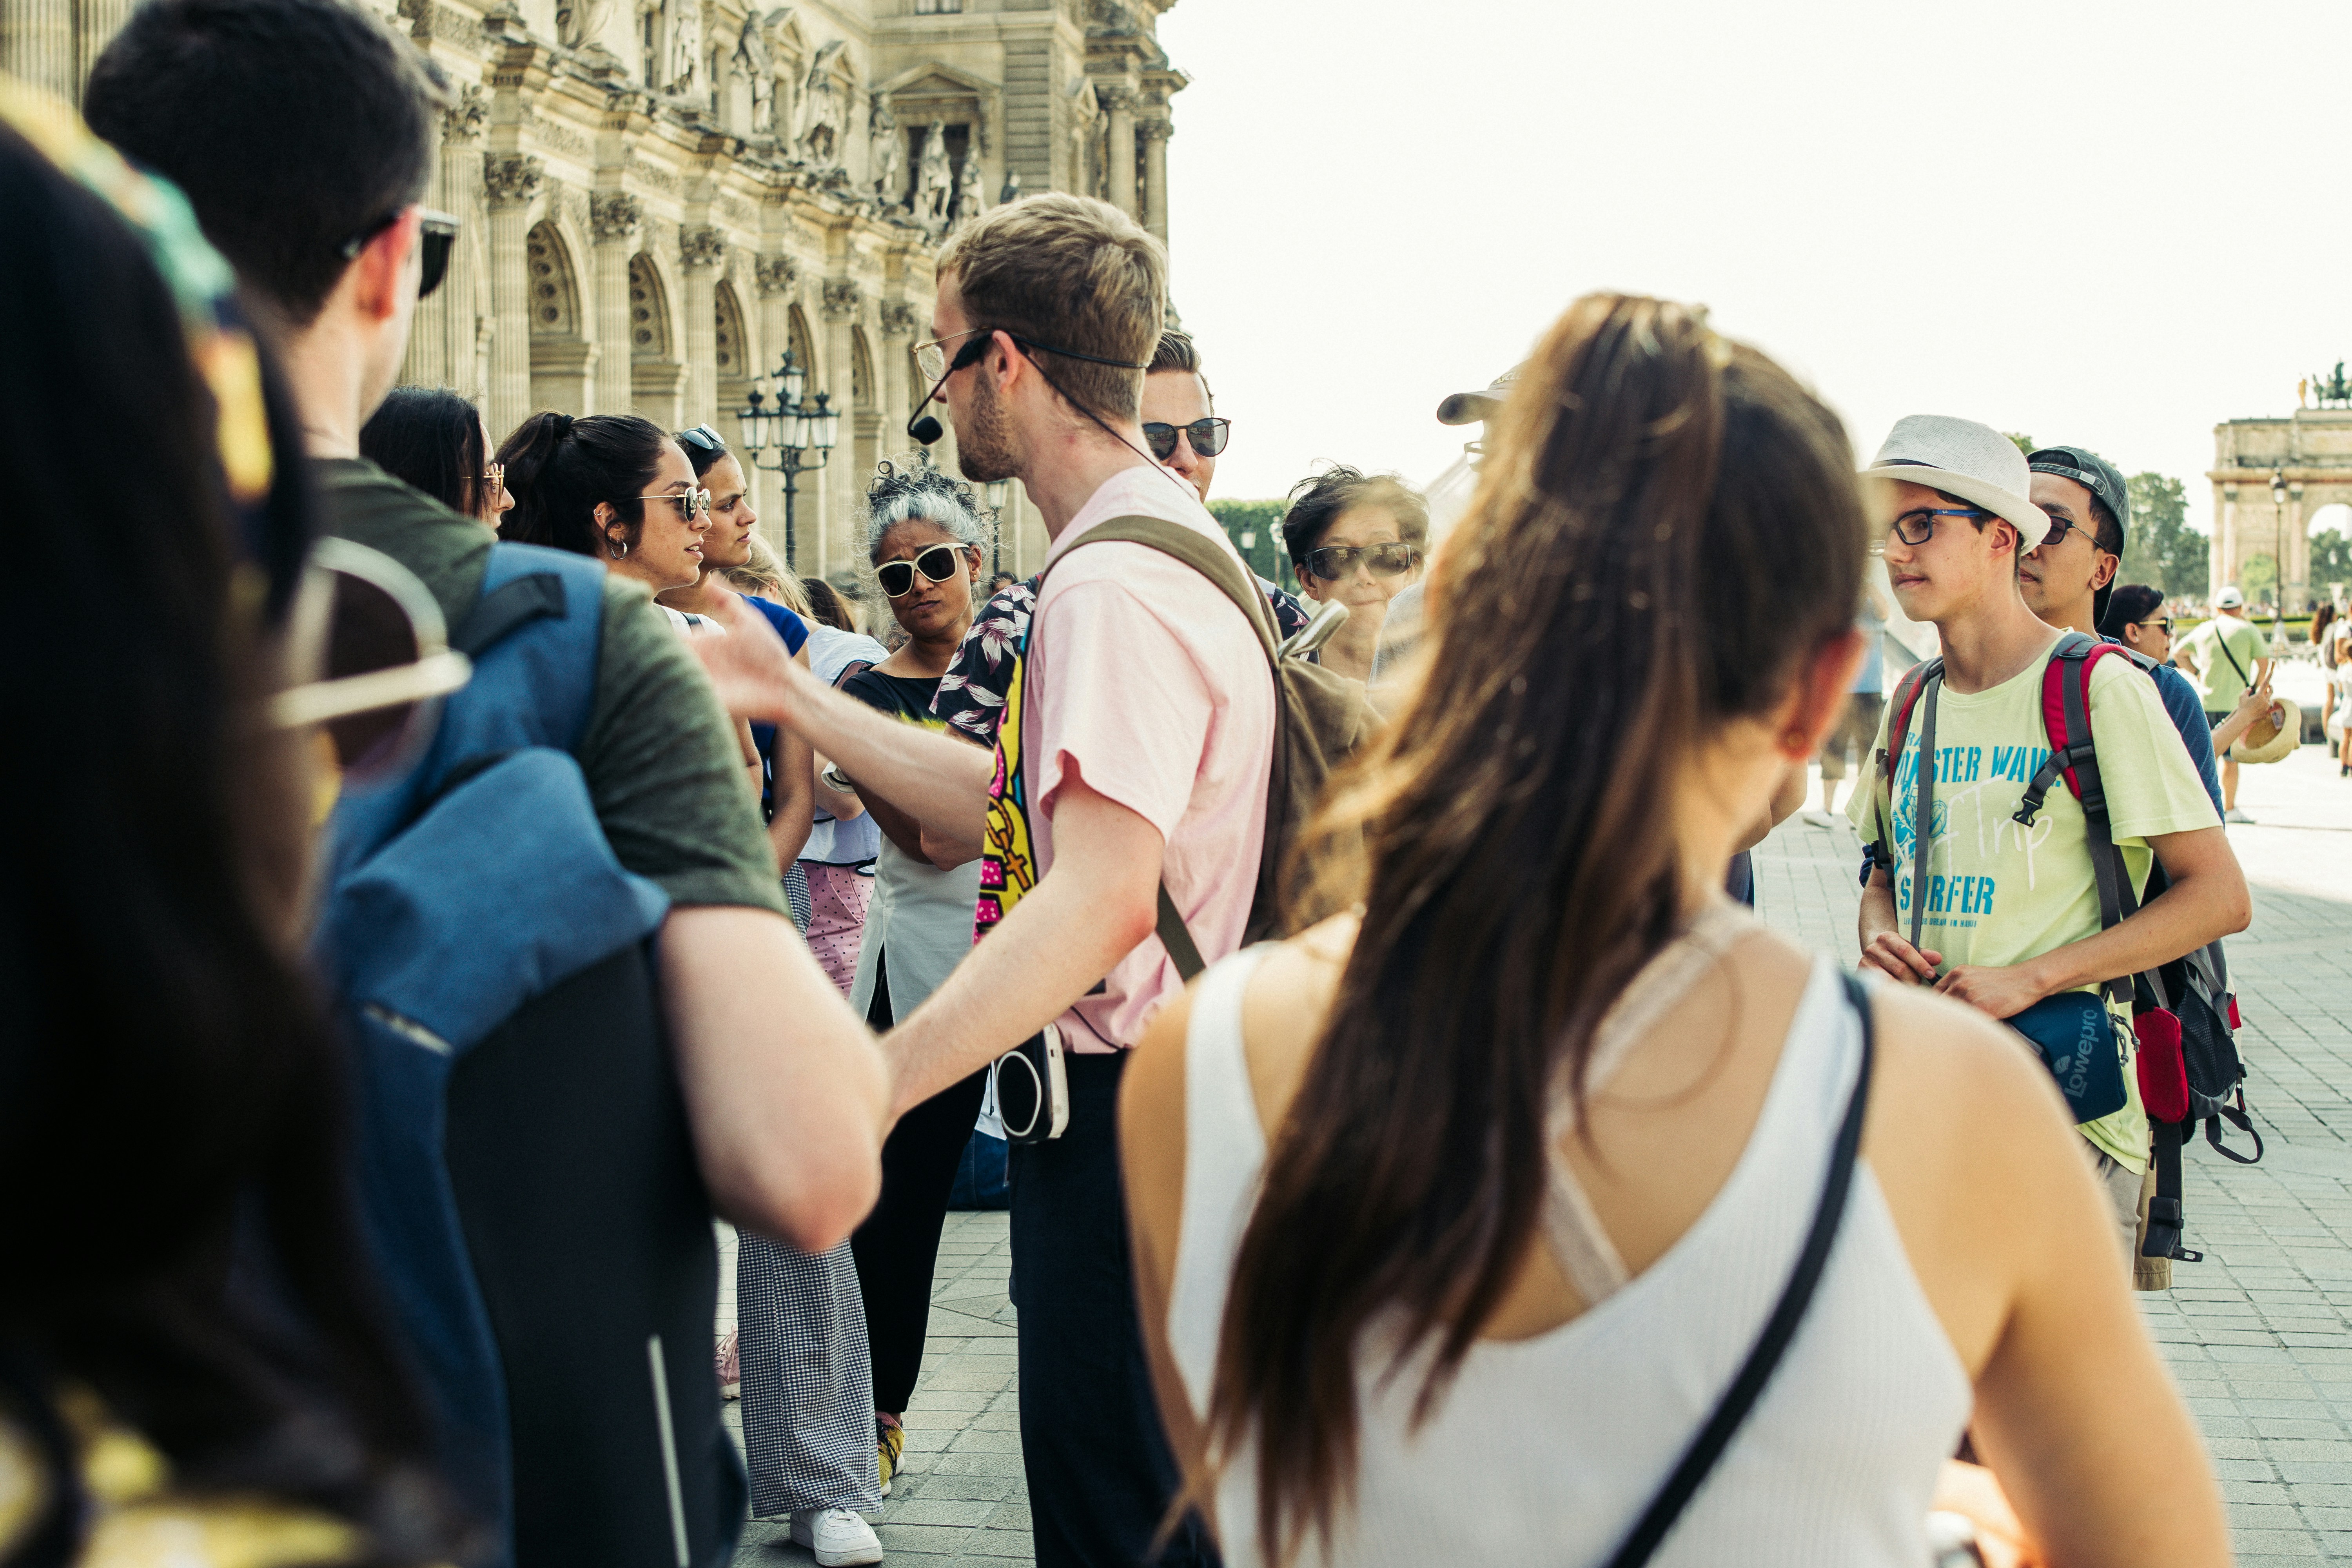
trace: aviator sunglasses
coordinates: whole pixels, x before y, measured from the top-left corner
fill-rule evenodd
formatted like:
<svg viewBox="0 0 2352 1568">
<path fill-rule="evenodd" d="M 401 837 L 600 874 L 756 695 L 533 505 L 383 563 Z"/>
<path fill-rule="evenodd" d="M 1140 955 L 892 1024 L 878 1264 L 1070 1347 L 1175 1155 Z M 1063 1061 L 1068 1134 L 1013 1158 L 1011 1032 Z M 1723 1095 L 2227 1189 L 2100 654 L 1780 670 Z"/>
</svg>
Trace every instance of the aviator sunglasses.
<svg viewBox="0 0 2352 1568">
<path fill-rule="evenodd" d="M 1231 420 L 1210 416 L 1181 426 L 1155 421 L 1140 426 L 1147 446 L 1155 458 L 1164 462 L 1173 455 L 1180 431 L 1183 434 L 1196 455 L 1202 458 L 1215 458 L 1223 450 L 1229 439 Z"/>
<path fill-rule="evenodd" d="M 1411 569 L 1420 552 L 1412 545 L 1402 542 L 1385 542 L 1369 546 L 1322 546 L 1308 552 L 1305 559 L 1306 568 L 1316 577 L 1334 582 L 1344 575 L 1360 556 L 1373 575 L 1393 578 Z"/>
<path fill-rule="evenodd" d="M 420 233 L 421 266 L 417 298 L 422 299 L 434 293 L 445 279 L 452 249 L 460 226 L 459 219 L 443 212 L 420 208 Z M 340 246 L 340 255 L 347 261 L 353 258 L 378 235 L 396 222 L 407 209 L 404 206 L 391 213 Z"/>
<path fill-rule="evenodd" d="M 954 575 L 959 567 L 957 558 L 963 547 L 956 544 L 941 543 L 925 549 L 911 561 L 895 561 L 885 563 L 876 568 L 877 580 L 887 598 L 896 599 L 905 596 L 915 589 L 915 571 L 919 567 L 924 577 L 933 583 L 945 582 Z"/>
</svg>

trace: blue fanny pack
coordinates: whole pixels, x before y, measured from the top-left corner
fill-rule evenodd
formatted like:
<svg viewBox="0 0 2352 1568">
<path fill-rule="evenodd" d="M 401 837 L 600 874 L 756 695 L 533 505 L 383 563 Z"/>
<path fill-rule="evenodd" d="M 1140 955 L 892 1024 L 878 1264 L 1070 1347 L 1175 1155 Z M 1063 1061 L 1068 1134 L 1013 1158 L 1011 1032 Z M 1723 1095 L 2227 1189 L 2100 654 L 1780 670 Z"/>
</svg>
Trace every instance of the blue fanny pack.
<svg viewBox="0 0 2352 1568">
<path fill-rule="evenodd" d="M 2127 1099 L 2116 1023 L 2103 999 L 2094 993 L 2068 992 L 2047 997 L 2005 1021 L 2030 1041 L 2057 1082 L 2078 1125 L 2122 1110 Z"/>
</svg>

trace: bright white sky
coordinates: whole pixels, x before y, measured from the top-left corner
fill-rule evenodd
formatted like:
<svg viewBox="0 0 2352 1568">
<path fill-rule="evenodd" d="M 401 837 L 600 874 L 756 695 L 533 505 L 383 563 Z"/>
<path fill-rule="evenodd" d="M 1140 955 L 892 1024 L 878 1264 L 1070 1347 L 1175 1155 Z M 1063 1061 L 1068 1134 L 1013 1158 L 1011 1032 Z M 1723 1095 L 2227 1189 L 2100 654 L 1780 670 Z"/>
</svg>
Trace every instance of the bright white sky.
<svg viewBox="0 0 2352 1568">
<path fill-rule="evenodd" d="M 1611 287 L 1709 303 L 1716 326 L 1780 358 L 1837 407 L 1865 457 L 1904 413 L 1942 412 L 2098 450 L 2129 473 L 2150 468 L 2187 480 L 2193 522 L 2208 529 L 2214 424 L 2292 408 L 2297 379 L 2352 355 L 2352 205 L 2341 195 L 2341 128 L 2352 68 L 2352 6 L 2337 3 L 1824 3 L 1762 5 L 1727 0 L 1182 0 L 1161 21 L 1160 39 L 1194 83 L 1178 98 L 1170 151 L 1173 293 L 1235 433 L 1216 480 L 1221 497 L 1276 497 L 1325 458 L 1432 479 L 1465 438 L 1433 419 L 1443 395 L 1488 383 L 1579 293 Z"/>
</svg>

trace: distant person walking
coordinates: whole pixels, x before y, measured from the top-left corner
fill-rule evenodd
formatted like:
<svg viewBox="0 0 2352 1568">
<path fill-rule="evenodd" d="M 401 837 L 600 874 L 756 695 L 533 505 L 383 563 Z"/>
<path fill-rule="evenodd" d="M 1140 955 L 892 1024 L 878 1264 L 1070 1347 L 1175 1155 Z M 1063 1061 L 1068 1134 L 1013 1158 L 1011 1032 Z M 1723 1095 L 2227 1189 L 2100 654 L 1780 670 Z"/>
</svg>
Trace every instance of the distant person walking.
<svg viewBox="0 0 2352 1568">
<path fill-rule="evenodd" d="M 2197 688 L 2209 725 L 2217 730 L 2230 719 L 2250 689 L 2264 689 L 2270 685 L 2273 666 L 2267 637 L 2245 617 L 2243 593 L 2235 585 L 2225 585 L 2213 596 L 2214 616 L 2175 642 L 2174 660 Z M 2221 773 L 2225 823 L 2249 825 L 2254 820 L 2237 806 L 2240 764 L 2228 757 L 2226 742 L 2215 747 L 2222 755 Z"/>
</svg>

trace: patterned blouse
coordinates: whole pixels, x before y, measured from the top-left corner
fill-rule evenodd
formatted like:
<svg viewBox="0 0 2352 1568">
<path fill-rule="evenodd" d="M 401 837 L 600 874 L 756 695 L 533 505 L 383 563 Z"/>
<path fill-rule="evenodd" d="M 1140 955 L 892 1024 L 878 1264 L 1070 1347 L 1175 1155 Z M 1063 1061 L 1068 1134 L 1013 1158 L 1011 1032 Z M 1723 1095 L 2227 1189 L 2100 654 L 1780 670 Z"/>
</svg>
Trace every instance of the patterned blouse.
<svg viewBox="0 0 2352 1568">
<path fill-rule="evenodd" d="M 956 733 L 992 746 L 1009 688 L 1034 605 L 1037 576 L 1008 586 L 992 596 L 975 617 L 934 696 L 931 712 Z M 1297 598 L 1263 578 L 1256 580 L 1267 595 L 1281 637 L 1287 639 L 1307 624 L 1308 616 Z"/>
</svg>

